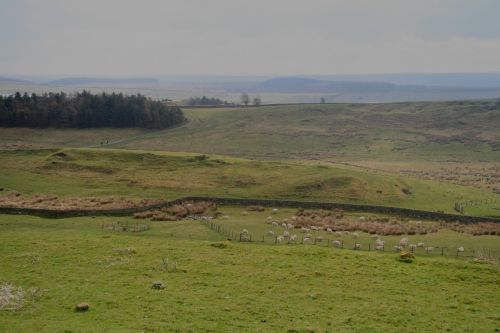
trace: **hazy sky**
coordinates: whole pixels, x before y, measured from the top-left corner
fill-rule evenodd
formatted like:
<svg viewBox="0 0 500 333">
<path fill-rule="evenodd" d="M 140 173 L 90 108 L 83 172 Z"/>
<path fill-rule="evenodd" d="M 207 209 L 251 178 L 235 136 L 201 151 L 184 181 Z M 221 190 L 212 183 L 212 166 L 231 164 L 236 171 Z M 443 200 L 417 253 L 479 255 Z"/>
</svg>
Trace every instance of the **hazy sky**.
<svg viewBox="0 0 500 333">
<path fill-rule="evenodd" d="M 276 74 L 280 75 L 409 72 L 500 72 L 500 0 L 494 0 L 211 0 L 43 0 L 0 0 L 0 74 L 132 75 L 215 74 L 225 75 L 250 74 Z"/>
</svg>

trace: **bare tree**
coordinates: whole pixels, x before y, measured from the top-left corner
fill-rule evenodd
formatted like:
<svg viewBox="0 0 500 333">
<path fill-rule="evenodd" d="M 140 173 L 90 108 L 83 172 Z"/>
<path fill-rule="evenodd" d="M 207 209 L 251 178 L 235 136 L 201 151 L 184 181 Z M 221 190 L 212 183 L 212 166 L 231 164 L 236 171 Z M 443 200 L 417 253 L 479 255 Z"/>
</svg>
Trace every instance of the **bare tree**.
<svg viewBox="0 0 500 333">
<path fill-rule="evenodd" d="M 242 93 L 240 97 L 240 100 L 242 104 L 247 105 L 249 104 L 250 100 L 250 98 L 248 94 L 246 93 Z"/>
</svg>

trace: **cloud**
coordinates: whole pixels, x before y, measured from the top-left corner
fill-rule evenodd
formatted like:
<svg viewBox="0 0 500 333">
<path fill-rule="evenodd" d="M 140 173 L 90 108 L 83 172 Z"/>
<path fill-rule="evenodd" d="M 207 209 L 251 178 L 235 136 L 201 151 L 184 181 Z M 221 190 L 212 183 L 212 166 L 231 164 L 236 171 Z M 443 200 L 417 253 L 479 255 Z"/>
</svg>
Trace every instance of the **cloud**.
<svg viewBox="0 0 500 333">
<path fill-rule="evenodd" d="M 68 1 L 0 0 L 2 7 L 0 14 L 0 41 L 3 46 L 0 56 L 0 74 L 71 74 L 100 75 L 189 74 L 313 74 L 347 73 L 500 71 L 500 21 L 495 18 L 500 9 L 500 2 L 489 0 L 423 0 L 419 1 L 399 0 L 339 0 L 335 1 L 319 0 L 303 1 L 285 0 L 211 0 L 130 1 L 106 0 Z"/>
</svg>

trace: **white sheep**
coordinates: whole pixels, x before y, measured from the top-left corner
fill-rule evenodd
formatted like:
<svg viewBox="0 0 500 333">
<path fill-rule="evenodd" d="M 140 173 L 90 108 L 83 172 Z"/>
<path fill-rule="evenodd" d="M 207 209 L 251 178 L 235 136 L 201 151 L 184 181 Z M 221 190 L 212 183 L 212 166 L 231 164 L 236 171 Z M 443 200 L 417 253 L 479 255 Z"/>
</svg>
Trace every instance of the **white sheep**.
<svg viewBox="0 0 500 333">
<path fill-rule="evenodd" d="M 289 239 L 291 242 L 295 242 L 297 240 L 297 236 L 298 235 L 295 234 L 291 235 Z"/>
<path fill-rule="evenodd" d="M 323 237 L 322 236 L 319 236 L 315 237 L 315 240 L 319 242 L 322 242 L 323 241 Z"/>
<path fill-rule="evenodd" d="M 294 225 L 290 224 L 287 224 L 287 229 L 292 230 L 290 229 L 294 229 Z"/>
<path fill-rule="evenodd" d="M 335 240 L 332 242 L 333 245 L 337 247 L 341 247 L 342 245 L 341 241 Z"/>
<path fill-rule="evenodd" d="M 419 242 L 418 244 L 417 242 L 417 247 L 420 247 L 422 248 L 426 245 L 422 242 Z"/>
<path fill-rule="evenodd" d="M 378 239 L 375 241 L 376 245 L 377 246 L 381 246 L 383 247 L 385 243 L 386 242 L 380 239 Z"/>
<path fill-rule="evenodd" d="M 461 246 L 457 248 L 457 251 L 460 252 L 464 252 L 465 250 L 463 246 Z"/>
<path fill-rule="evenodd" d="M 282 223 L 281 226 L 286 229 L 287 228 L 287 224 L 286 223 Z"/>
<path fill-rule="evenodd" d="M 352 235 L 353 238 L 358 238 L 359 236 L 360 235 L 356 232 L 352 233 Z"/>
<path fill-rule="evenodd" d="M 296 221 L 297 219 L 297 217 L 295 216 L 293 216 L 291 217 L 292 221 Z"/>
<path fill-rule="evenodd" d="M 269 215 L 266 219 L 266 223 L 271 224 L 273 220 L 274 219 L 270 216 Z"/>
<path fill-rule="evenodd" d="M 384 250 L 384 245 L 383 244 L 381 245 L 377 245 L 375 246 L 375 250 L 382 251 Z"/>
<path fill-rule="evenodd" d="M 403 246 L 399 245 L 395 245 L 397 246 L 394 246 L 394 250 L 397 251 L 402 251 L 403 250 Z"/>
<path fill-rule="evenodd" d="M 279 227 L 279 224 L 277 222 L 273 221 L 272 224 L 273 227 Z"/>
<path fill-rule="evenodd" d="M 430 247 L 427 247 L 425 248 L 426 252 L 431 252 L 435 249 L 434 248 L 429 246 Z"/>
<path fill-rule="evenodd" d="M 284 238 L 288 238 L 290 235 L 288 231 L 284 231 L 283 236 Z"/>
<path fill-rule="evenodd" d="M 340 236 L 342 236 L 344 234 L 340 231 L 335 231 L 335 235 Z"/>
<path fill-rule="evenodd" d="M 361 244 L 359 243 L 355 243 L 353 249 L 356 250 L 360 250 L 361 248 Z"/>
<path fill-rule="evenodd" d="M 359 221 L 364 221 L 367 219 L 363 216 L 360 216 L 359 219 Z"/>
<path fill-rule="evenodd" d="M 406 238 L 402 238 L 399 242 L 399 246 L 403 247 L 403 248 L 407 246 L 409 241 L 408 238 L 404 237 Z"/>
<path fill-rule="evenodd" d="M 310 231 L 310 229 L 305 227 L 301 227 L 301 232 L 306 233 Z"/>
<path fill-rule="evenodd" d="M 415 251 L 417 249 L 417 245 L 413 244 L 411 244 L 410 243 L 409 248 L 411 251 Z"/>
<path fill-rule="evenodd" d="M 266 235 L 273 236 L 275 235 L 274 231 L 270 230 L 266 233 L 268 234 Z"/>
<path fill-rule="evenodd" d="M 331 233 L 332 232 L 334 231 L 330 228 L 326 228 L 326 231 Z"/>
<path fill-rule="evenodd" d="M 281 243 L 284 239 L 284 237 L 282 236 L 278 236 L 277 238 L 277 242 Z"/>
<path fill-rule="evenodd" d="M 372 237 L 371 238 L 376 240 L 377 238 L 378 240 L 379 236 L 375 234 L 370 236 Z"/>
<path fill-rule="evenodd" d="M 273 208 L 271 212 L 273 213 L 271 214 L 277 214 L 279 210 L 275 208 L 274 209 Z"/>
<path fill-rule="evenodd" d="M 303 237 L 303 242 L 305 242 L 310 241 L 310 237 L 305 237 L 304 239 Z"/>
</svg>

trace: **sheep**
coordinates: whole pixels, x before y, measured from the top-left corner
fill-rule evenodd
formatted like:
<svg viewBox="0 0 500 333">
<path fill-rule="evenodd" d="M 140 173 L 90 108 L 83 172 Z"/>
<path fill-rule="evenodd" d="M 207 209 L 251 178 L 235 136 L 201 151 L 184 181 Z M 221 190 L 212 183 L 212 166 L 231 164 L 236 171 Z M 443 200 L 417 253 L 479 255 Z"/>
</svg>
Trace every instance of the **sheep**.
<svg viewBox="0 0 500 333">
<path fill-rule="evenodd" d="M 266 233 L 268 234 L 266 235 L 273 236 L 275 235 L 274 231 L 270 230 Z"/>
<path fill-rule="evenodd" d="M 249 231 L 247 229 L 243 229 L 242 232 L 242 234 L 249 234 Z"/>
<path fill-rule="evenodd" d="M 332 244 L 337 247 L 341 247 L 342 245 L 341 241 L 335 240 L 331 242 L 333 243 Z"/>
<path fill-rule="evenodd" d="M 290 229 L 294 229 L 294 225 L 290 224 L 287 224 L 287 229 L 292 230 Z"/>
<path fill-rule="evenodd" d="M 371 238 L 376 240 L 377 238 L 378 240 L 379 236 L 375 234 L 370 236 L 372 237 Z"/>
<path fill-rule="evenodd" d="M 281 243 L 284 239 L 284 237 L 283 236 L 279 236 L 276 238 L 277 242 Z"/>
<path fill-rule="evenodd" d="M 357 243 L 355 243 L 353 249 L 354 250 L 360 250 L 361 248 L 361 244 Z"/>
<path fill-rule="evenodd" d="M 305 237 L 304 239 L 303 237 L 303 242 L 305 242 L 310 241 L 310 237 Z"/>
<path fill-rule="evenodd" d="M 331 233 L 332 232 L 334 231 L 330 228 L 326 228 L 326 231 Z"/>
<path fill-rule="evenodd" d="M 335 235 L 340 236 L 342 236 L 344 234 L 340 231 L 335 231 Z"/>
<path fill-rule="evenodd" d="M 410 243 L 409 248 L 411 251 L 415 251 L 417 249 L 417 245 L 413 244 L 411 244 Z"/>
<path fill-rule="evenodd" d="M 266 223 L 271 224 L 273 220 L 274 219 L 270 216 L 269 215 L 266 219 Z"/>
<path fill-rule="evenodd" d="M 463 246 L 461 246 L 457 248 L 457 252 L 464 252 L 465 250 Z"/>
<path fill-rule="evenodd" d="M 272 224 L 273 227 L 279 227 L 279 224 L 277 222 L 273 221 Z"/>
<path fill-rule="evenodd" d="M 289 241 L 291 242 L 295 242 L 297 240 L 297 236 L 298 235 L 294 234 L 290 236 Z"/>
<path fill-rule="evenodd" d="M 305 227 L 301 227 L 301 232 L 306 233 L 310 231 L 310 229 Z"/>
<path fill-rule="evenodd" d="M 352 235 L 353 238 L 358 238 L 359 236 L 360 235 L 356 232 L 352 233 Z"/>
<path fill-rule="evenodd" d="M 319 228 L 315 226 L 310 226 L 311 231 L 312 230 L 316 230 L 315 231 L 319 230 Z"/>
<path fill-rule="evenodd" d="M 322 236 L 319 236 L 315 237 L 315 240 L 318 242 L 322 242 L 323 241 L 323 237 Z"/>
<path fill-rule="evenodd" d="M 296 221 L 297 219 L 297 217 L 295 216 L 293 216 L 291 217 L 292 221 Z"/>
<path fill-rule="evenodd" d="M 417 242 L 417 247 L 419 247 L 423 248 L 425 244 L 423 242 L 419 242 L 418 244 Z"/>
<path fill-rule="evenodd" d="M 282 223 L 281 226 L 286 229 L 287 228 L 287 224 L 286 223 Z"/>
<path fill-rule="evenodd" d="M 394 246 L 394 249 L 396 252 L 401 251 L 403 250 L 403 246 L 399 245 L 395 245 L 397 246 Z"/>
<path fill-rule="evenodd" d="M 367 219 L 363 216 L 360 216 L 358 220 L 360 221 L 364 221 Z"/>
<path fill-rule="evenodd" d="M 377 245 L 375 246 L 375 250 L 382 251 L 384 250 L 384 245 L 383 244 L 381 245 Z"/>
<path fill-rule="evenodd" d="M 385 243 L 386 242 L 380 239 L 378 239 L 375 241 L 376 245 L 377 246 L 381 246 L 383 247 Z"/>
<path fill-rule="evenodd" d="M 274 209 L 273 208 L 271 212 L 273 213 L 271 214 L 277 214 L 279 210 L 275 208 Z"/>
<path fill-rule="evenodd" d="M 407 246 L 409 241 L 408 238 L 404 237 L 406 238 L 402 238 L 399 242 L 399 246 L 403 247 L 403 248 Z"/>
<path fill-rule="evenodd" d="M 288 238 L 290 235 L 288 231 L 284 231 L 283 236 L 284 238 Z"/>
<path fill-rule="evenodd" d="M 435 248 L 429 246 L 425 248 L 426 252 L 428 253 L 433 251 L 434 249 Z"/>
</svg>

